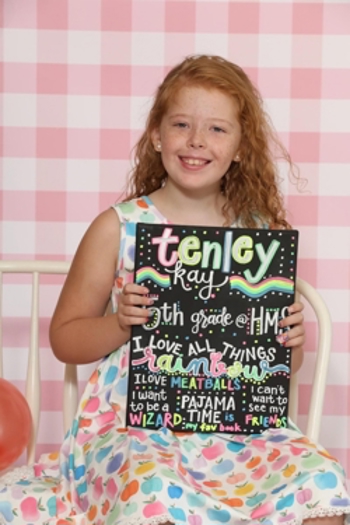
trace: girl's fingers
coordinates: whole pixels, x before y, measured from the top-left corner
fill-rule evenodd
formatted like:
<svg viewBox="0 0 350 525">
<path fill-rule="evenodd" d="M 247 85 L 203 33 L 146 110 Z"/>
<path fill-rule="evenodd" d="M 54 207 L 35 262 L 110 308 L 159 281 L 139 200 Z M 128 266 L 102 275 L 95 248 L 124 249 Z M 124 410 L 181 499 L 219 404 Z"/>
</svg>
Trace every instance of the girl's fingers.
<svg viewBox="0 0 350 525">
<path fill-rule="evenodd" d="M 277 342 L 278 342 L 284 346 L 293 347 L 298 346 L 302 346 L 305 342 L 305 331 L 303 325 L 298 325 L 291 328 L 291 329 L 280 334 L 276 338 Z"/>
<path fill-rule="evenodd" d="M 280 328 L 284 328 L 290 326 L 303 325 L 304 319 L 304 315 L 300 312 L 296 313 L 293 313 L 290 315 L 281 320 L 279 323 Z"/>
<path fill-rule="evenodd" d="M 129 283 L 125 285 L 121 294 L 126 296 L 132 294 L 141 295 L 146 295 L 149 293 L 149 289 L 144 286 L 140 285 L 138 285 L 135 283 Z"/>
<path fill-rule="evenodd" d="M 296 302 L 289 306 L 288 308 L 289 314 L 291 314 L 303 311 L 304 307 L 304 304 L 300 302 Z"/>
<path fill-rule="evenodd" d="M 293 350 L 297 348 L 298 347 L 303 347 L 305 342 L 305 338 L 302 336 L 289 340 L 289 341 L 286 346 L 287 346 L 293 349 Z"/>
<path fill-rule="evenodd" d="M 144 317 L 127 317 L 119 316 L 119 321 L 121 326 L 124 327 L 130 327 L 133 325 L 141 325 L 147 322 L 148 319 Z"/>
<path fill-rule="evenodd" d="M 286 334 L 281 334 L 281 336 L 277 336 L 277 341 L 282 345 L 286 347 L 294 348 L 296 347 L 303 346 L 305 342 L 305 339 L 304 335 L 299 335 L 295 337 L 290 338 L 288 333 L 284 333 Z"/>
<path fill-rule="evenodd" d="M 304 307 L 303 303 L 299 302 L 297 302 L 292 304 L 292 305 L 288 307 L 288 316 L 281 320 L 279 324 L 279 326 L 283 328 L 283 327 L 290 326 L 298 324 L 302 324 L 304 320 L 304 317 L 302 313 Z"/>
<path fill-rule="evenodd" d="M 154 301 L 145 294 L 149 293 L 148 289 L 142 286 L 137 285 L 132 283 L 125 286 L 122 292 L 118 297 L 119 305 L 136 306 L 148 306 L 152 305 Z"/>
<path fill-rule="evenodd" d="M 283 319 L 279 323 L 279 328 L 291 328 L 278 335 L 276 338 L 277 341 L 284 346 L 288 347 L 295 348 L 303 346 L 305 342 L 305 338 L 304 317 L 302 313 L 304 306 L 301 302 L 296 302 L 288 308 L 289 315 Z"/>
<path fill-rule="evenodd" d="M 142 308 L 132 307 L 130 308 L 118 310 L 117 314 L 119 321 L 120 326 L 123 328 L 129 328 L 133 325 L 140 325 L 146 323 L 152 315 L 152 311 Z"/>
<path fill-rule="evenodd" d="M 119 310 L 118 311 L 125 317 L 133 317 L 131 318 L 139 317 L 145 319 L 147 319 L 152 316 L 153 311 L 150 309 L 144 308 L 140 308 L 136 306 L 125 306 Z"/>
<path fill-rule="evenodd" d="M 153 304 L 153 300 L 147 297 L 142 296 L 134 294 L 124 295 L 122 294 L 119 298 L 119 305 L 124 305 L 125 307 L 140 306 L 149 306 Z"/>
<path fill-rule="evenodd" d="M 134 325 L 140 325 L 146 323 L 152 314 L 152 310 L 148 307 L 152 305 L 154 301 L 146 295 L 150 292 L 146 287 L 138 285 L 134 283 L 128 283 L 123 289 L 122 293 L 118 297 L 118 314 L 119 323 L 122 328 L 128 328 Z"/>
</svg>

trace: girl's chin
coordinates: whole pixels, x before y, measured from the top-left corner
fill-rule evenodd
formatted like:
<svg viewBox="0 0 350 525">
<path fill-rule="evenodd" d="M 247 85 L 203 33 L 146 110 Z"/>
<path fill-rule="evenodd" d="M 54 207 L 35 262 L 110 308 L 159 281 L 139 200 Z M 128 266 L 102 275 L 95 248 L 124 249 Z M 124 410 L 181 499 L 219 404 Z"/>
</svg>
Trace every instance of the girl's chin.
<svg viewBox="0 0 350 525">
<path fill-rule="evenodd" d="M 172 188 L 188 193 L 193 193 L 197 196 L 201 194 L 205 195 L 210 194 L 221 194 L 221 180 L 217 182 L 206 182 L 199 176 L 197 177 L 192 177 L 181 180 L 177 179 L 175 180 L 170 177 L 168 177 L 166 184 L 170 190 Z"/>
</svg>

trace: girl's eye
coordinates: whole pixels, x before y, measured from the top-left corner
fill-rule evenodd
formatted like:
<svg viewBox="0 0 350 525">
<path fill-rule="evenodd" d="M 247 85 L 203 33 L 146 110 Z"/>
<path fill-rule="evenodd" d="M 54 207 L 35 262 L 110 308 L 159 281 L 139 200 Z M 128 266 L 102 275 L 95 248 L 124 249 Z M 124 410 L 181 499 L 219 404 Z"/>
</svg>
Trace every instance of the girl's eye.
<svg viewBox="0 0 350 525">
<path fill-rule="evenodd" d="M 213 129 L 215 132 L 220 132 L 225 133 L 225 130 L 217 126 L 214 126 Z"/>
<path fill-rule="evenodd" d="M 179 123 L 175 123 L 175 127 L 183 128 L 187 127 L 187 124 L 183 122 L 177 122 Z"/>
</svg>

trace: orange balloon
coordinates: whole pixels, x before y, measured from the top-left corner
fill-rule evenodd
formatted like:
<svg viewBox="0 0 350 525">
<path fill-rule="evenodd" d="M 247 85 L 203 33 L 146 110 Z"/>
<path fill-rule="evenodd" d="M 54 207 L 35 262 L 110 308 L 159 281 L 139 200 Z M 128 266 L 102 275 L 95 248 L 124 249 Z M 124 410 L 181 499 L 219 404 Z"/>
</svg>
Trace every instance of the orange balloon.
<svg viewBox="0 0 350 525">
<path fill-rule="evenodd" d="M 19 458 L 29 441 L 32 423 L 31 413 L 27 401 L 19 390 L 9 382 L 0 378 L 0 471 L 6 468 Z"/>
</svg>

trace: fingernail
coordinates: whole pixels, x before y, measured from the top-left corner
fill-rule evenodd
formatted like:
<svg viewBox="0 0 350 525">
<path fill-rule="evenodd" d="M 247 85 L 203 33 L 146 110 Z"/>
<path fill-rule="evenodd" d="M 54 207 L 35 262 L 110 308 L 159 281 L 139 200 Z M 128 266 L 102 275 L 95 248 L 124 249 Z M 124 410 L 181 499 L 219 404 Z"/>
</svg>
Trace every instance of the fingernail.
<svg viewBox="0 0 350 525">
<path fill-rule="evenodd" d="M 284 334 L 279 334 L 276 338 L 277 342 L 278 342 L 282 345 L 284 345 L 289 339 L 289 337 L 287 333 L 282 333 Z"/>
</svg>

